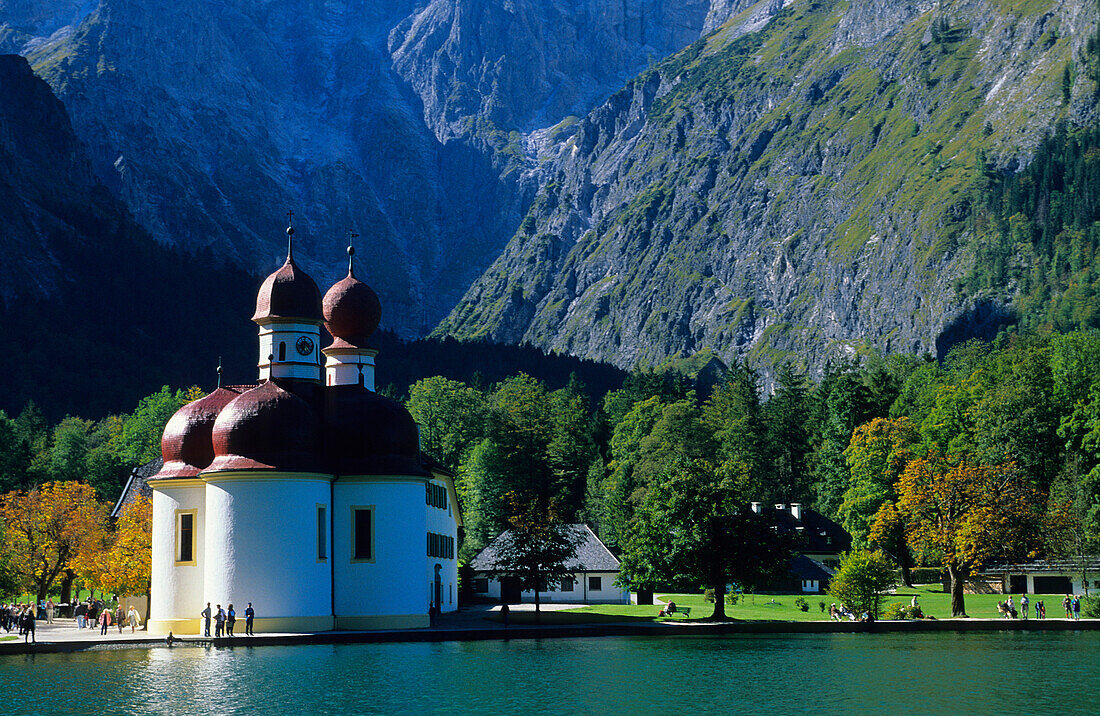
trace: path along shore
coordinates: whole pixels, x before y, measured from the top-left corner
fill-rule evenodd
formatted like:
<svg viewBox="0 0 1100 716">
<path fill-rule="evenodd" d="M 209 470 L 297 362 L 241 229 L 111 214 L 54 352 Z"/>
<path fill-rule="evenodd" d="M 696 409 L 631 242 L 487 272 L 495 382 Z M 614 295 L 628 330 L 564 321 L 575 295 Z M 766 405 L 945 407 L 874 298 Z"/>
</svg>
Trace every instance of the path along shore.
<svg viewBox="0 0 1100 716">
<path fill-rule="evenodd" d="M 535 625 L 517 623 L 506 628 L 502 623 L 486 619 L 500 607 L 476 606 L 441 616 L 433 627 L 418 629 L 361 631 L 336 631 L 312 633 L 276 633 L 214 638 L 197 635 L 177 635 L 174 644 L 170 647 L 164 637 L 152 637 L 141 631 L 131 632 L 127 626 L 120 635 L 116 627 L 110 627 L 107 635 L 100 635 L 98 628 L 78 629 L 71 620 L 58 620 L 54 624 L 38 623 L 35 643 L 24 643 L 22 636 L 16 641 L 0 641 L 0 654 L 56 653 L 124 648 L 184 648 L 197 646 L 248 647 L 273 645 L 463 641 L 499 639 L 566 638 L 609 636 L 671 636 L 753 634 L 818 634 L 849 633 L 1015 631 L 1069 631 L 1100 630 L 1100 619 L 1069 619 L 1021 620 L 963 618 L 942 620 L 880 621 L 869 624 L 846 621 L 737 621 L 719 622 L 681 621 Z M 529 611 L 533 604 L 513 606 L 513 611 Z M 238 620 L 238 629 L 243 630 L 243 620 Z"/>
</svg>

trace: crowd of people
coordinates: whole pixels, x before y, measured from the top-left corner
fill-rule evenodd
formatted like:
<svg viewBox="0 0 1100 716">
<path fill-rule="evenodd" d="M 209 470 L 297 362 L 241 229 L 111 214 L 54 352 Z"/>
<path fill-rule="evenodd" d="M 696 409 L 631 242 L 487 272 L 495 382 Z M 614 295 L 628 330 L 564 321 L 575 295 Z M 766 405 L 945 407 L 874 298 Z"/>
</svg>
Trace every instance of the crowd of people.
<svg viewBox="0 0 1100 716">
<path fill-rule="evenodd" d="M 31 604 L 24 604 L 13 603 L 3 605 L 0 615 L 0 625 L 8 634 L 13 628 L 18 628 L 18 635 L 23 636 L 25 642 L 35 642 L 36 620 L 36 612 Z"/>
<path fill-rule="evenodd" d="M 1019 608 L 1015 604 L 1011 595 L 1004 601 L 998 602 L 997 607 L 998 612 L 1003 618 L 1014 619 L 1020 618 L 1029 619 L 1029 609 L 1036 619 L 1045 619 L 1047 615 L 1044 600 L 1037 600 L 1032 607 L 1027 594 L 1022 594 L 1019 600 Z M 1080 620 L 1082 596 L 1066 594 L 1062 601 L 1062 606 L 1067 619 Z"/>
<path fill-rule="evenodd" d="M 98 627 L 101 635 L 106 635 L 113 624 L 121 634 L 125 627 L 129 625 L 132 634 L 140 624 L 140 615 L 133 605 L 124 611 L 122 604 L 116 600 L 113 607 L 107 602 L 89 597 L 86 601 L 78 602 L 73 609 L 73 617 L 79 629 Z"/>
</svg>

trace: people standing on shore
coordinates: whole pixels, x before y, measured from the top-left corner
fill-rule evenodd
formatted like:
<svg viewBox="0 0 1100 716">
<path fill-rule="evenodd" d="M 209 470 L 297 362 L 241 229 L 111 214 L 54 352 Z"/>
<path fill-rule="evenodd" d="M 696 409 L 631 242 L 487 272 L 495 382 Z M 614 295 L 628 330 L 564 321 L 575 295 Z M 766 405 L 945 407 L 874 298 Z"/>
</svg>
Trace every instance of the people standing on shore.
<svg viewBox="0 0 1100 716">
<path fill-rule="evenodd" d="M 1072 618 L 1071 609 L 1071 596 L 1067 594 L 1062 601 L 1062 605 L 1065 612 L 1065 618 Z"/>
<path fill-rule="evenodd" d="M 215 638 L 219 638 L 223 636 L 226 617 L 225 613 L 220 604 L 218 604 L 214 618 L 215 624 L 215 630 L 214 634 Z"/>
<path fill-rule="evenodd" d="M 1043 600 L 1037 600 L 1035 604 L 1035 617 L 1040 620 L 1045 619 L 1045 606 Z"/>
<path fill-rule="evenodd" d="M 121 603 L 119 603 L 114 612 L 113 619 L 118 629 L 119 634 L 122 634 L 124 625 L 125 615 Z"/>
<path fill-rule="evenodd" d="M 236 619 L 236 614 L 232 603 L 228 604 L 226 619 L 226 630 L 227 636 L 232 637 Z"/>
<path fill-rule="evenodd" d="M 1026 594 L 1022 594 L 1020 600 L 1020 609 L 1021 615 L 1024 620 L 1028 619 L 1029 600 Z"/>
<path fill-rule="evenodd" d="M 102 635 L 106 635 L 111 622 L 111 614 L 110 609 L 104 608 L 99 615 L 100 633 Z"/>
<path fill-rule="evenodd" d="M 253 635 L 253 623 L 255 612 L 251 602 L 249 602 L 245 611 L 246 623 L 245 627 L 246 631 L 246 635 L 250 636 Z"/>
<path fill-rule="evenodd" d="M 86 624 L 87 605 L 82 602 L 77 604 L 74 610 L 74 616 L 78 628 L 81 629 L 85 628 Z"/>
<path fill-rule="evenodd" d="M 210 637 L 211 609 L 209 601 L 200 614 L 204 620 L 204 637 Z"/>
<path fill-rule="evenodd" d="M 140 620 L 139 614 L 133 605 L 131 605 L 128 610 L 126 617 L 128 622 L 131 627 L 131 633 L 133 633 Z"/>
<path fill-rule="evenodd" d="M 35 634 L 36 625 L 33 611 L 29 606 L 23 611 L 21 622 L 25 643 L 29 642 L 36 643 Z"/>
<path fill-rule="evenodd" d="M 54 620 L 54 614 L 56 607 L 52 600 L 52 597 L 47 600 L 46 606 L 46 610 L 47 623 L 52 624 Z"/>
<path fill-rule="evenodd" d="M 1072 601 L 1072 605 L 1073 618 L 1075 621 L 1080 619 L 1080 595 L 1074 595 Z"/>
</svg>

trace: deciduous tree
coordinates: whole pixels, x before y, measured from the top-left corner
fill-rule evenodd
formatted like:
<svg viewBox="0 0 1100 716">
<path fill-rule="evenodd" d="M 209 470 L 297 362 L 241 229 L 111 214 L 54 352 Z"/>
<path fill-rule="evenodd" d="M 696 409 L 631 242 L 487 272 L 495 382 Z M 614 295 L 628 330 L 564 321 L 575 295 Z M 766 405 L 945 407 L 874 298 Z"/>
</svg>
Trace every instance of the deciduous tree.
<svg viewBox="0 0 1100 716">
<path fill-rule="evenodd" d="M 39 601 L 43 600 L 60 573 L 79 555 L 102 549 L 107 542 L 107 512 L 105 506 L 97 501 L 92 486 L 79 482 L 50 482 L 26 492 L 16 491 L 0 496 L 0 519 L 5 524 L 2 549 L 11 556 L 13 570 L 22 585 L 34 591 Z"/>
<path fill-rule="evenodd" d="M 904 530 L 910 545 L 921 552 L 926 559 L 940 561 L 947 571 L 951 581 L 952 616 L 965 616 L 963 587 L 965 579 L 992 557 L 1009 558 L 1028 554 L 1037 546 L 1038 524 L 1042 515 L 1042 498 L 1018 472 L 1013 464 L 980 465 L 964 456 L 949 458 L 935 450 L 925 456 L 911 460 L 896 484 L 897 504 L 886 503 L 877 516 L 872 531 L 872 539 L 878 541 L 898 526 Z"/>
<path fill-rule="evenodd" d="M 881 601 L 884 594 L 897 584 L 898 572 L 891 560 L 881 551 L 854 550 L 841 556 L 839 567 L 830 582 L 828 592 L 831 597 L 850 608 L 858 615 L 864 612 L 870 613 L 877 619 L 881 613 Z"/>
<path fill-rule="evenodd" d="M 727 583 L 736 582 L 755 587 L 774 580 L 788 567 L 790 558 L 790 541 L 766 523 L 763 517 L 752 512 L 743 493 L 744 486 L 730 477 L 719 477 L 711 464 L 705 461 L 684 459 L 670 466 L 665 476 L 652 485 L 632 529 L 622 559 L 620 581 L 634 588 L 652 588 L 658 584 L 691 582 L 714 588 L 715 606 L 711 619 L 724 619 L 724 598 Z"/>
</svg>

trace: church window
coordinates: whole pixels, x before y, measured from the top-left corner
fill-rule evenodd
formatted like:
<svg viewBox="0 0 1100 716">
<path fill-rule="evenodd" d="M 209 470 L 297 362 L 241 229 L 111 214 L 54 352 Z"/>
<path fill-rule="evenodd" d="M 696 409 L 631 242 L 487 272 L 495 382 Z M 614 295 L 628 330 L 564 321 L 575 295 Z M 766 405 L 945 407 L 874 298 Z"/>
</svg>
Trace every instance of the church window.
<svg viewBox="0 0 1100 716">
<path fill-rule="evenodd" d="M 176 548 L 176 563 L 183 565 L 195 565 L 195 529 L 196 509 L 188 511 L 177 511 Z"/>
<path fill-rule="evenodd" d="M 327 508 L 323 505 L 317 505 L 317 531 L 318 561 L 323 561 L 327 560 L 327 537 L 328 533 L 327 524 Z"/>
<path fill-rule="evenodd" d="M 352 507 L 352 555 L 353 561 L 374 561 L 373 540 L 373 507 Z"/>
<path fill-rule="evenodd" d="M 286 342 L 280 342 L 279 351 L 279 361 L 285 361 L 286 357 Z"/>
</svg>

